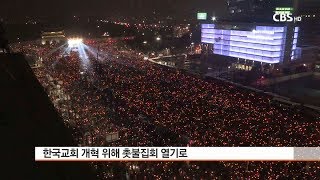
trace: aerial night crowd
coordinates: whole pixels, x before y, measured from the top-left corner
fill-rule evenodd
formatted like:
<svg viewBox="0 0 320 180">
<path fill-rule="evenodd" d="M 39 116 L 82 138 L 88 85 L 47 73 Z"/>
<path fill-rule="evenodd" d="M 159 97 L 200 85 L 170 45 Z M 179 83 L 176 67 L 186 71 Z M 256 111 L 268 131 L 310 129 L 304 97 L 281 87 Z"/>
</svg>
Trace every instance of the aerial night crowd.
<svg viewBox="0 0 320 180">
<path fill-rule="evenodd" d="M 303 113 L 294 109 L 274 104 L 271 96 L 238 87 L 219 80 L 207 79 L 179 70 L 155 64 L 146 60 L 138 53 L 124 46 L 121 41 L 110 40 L 92 40 L 84 42 L 86 44 L 82 53 L 63 47 L 38 45 L 34 42 L 13 45 L 12 50 L 25 52 L 42 58 L 42 65 L 33 70 L 49 95 L 50 93 L 53 102 L 62 92 L 68 96 L 55 107 L 62 113 L 67 109 L 68 118 L 64 118 L 67 125 L 73 129 L 74 136 L 80 145 L 101 146 L 226 146 L 310 146 L 320 146 L 320 122 L 314 121 Z M 320 163 L 316 162 L 165 162 L 113 163 L 91 163 L 96 168 L 100 178 L 113 178 L 117 180 L 120 176 L 113 170 L 117 167 L 124 169 L 124 174 L 134 179 L 291 179 L 301 179 L 313 177 L 320 177 Z M 119 132 L 120 139 L 113 142 L 105 142 L 107 133 Z M 57 83 L 62 89 L 55 93 L 50 92 Z M 97 49 L 99 49 L 99 54 L 97 59 Z"/>
</svg>

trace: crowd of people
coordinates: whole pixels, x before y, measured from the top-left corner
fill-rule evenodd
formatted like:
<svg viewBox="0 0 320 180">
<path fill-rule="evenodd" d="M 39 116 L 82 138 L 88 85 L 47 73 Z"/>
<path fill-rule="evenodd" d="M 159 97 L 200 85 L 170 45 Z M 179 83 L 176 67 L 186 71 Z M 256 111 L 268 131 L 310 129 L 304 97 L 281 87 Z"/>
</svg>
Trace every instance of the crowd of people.
<svg viewBox="0 0 320 180">
<path fill-rule="evenodd" d="M 116 41 L 102 40 L 93 40 L 85 42 L 84 48 L 85 56 L 64 46 L 45 46 L 30 44 L 17 45 L 12 49 L 28 51 L 43 59 L 42 66 L 34 70 L 36 75 L 47 91 L 52 91 L 49 84 L 60 84 L 61 90 L 67 97 L 57 109 L 62 113 L 67 107 L 68 115 L 64 117 L 67 123 L 74 131 L 74 136 L 80 145 L 105 146 L 212 146 L 293 146 L 297 147 L 306 146 L 318 146 L 320 142 L 319 122 L 301 112 L 294 109 L 273 104 L 271 96 L 245 89 L 214 79 L 207 79 L 178 70 L 166 67 L 143 60 L 143 56 L 132 50 L 125 48 Z M 182 163 L 164 162 L 135 163 L 136 168 L 132 169 L 132 163 L 94 163 L 93 166 L 102 171 L 98 177 L 115 178 L 116 174 L 114 167 L 121 167 L 125 169 L 123 174 L 134 179 L 214 179 L 218 178 L 237 179 L 299 179 L 311 177 L 316 177 L 320 175 L 320 163 L 294 162 L 189 162 Z M 119 131 L 120 139 L 113 142 L 106 142 L 105 135 Z M 53 101 L 58 97 L 56 93 L 50 93 L 55 95 Z"/>
</svg>

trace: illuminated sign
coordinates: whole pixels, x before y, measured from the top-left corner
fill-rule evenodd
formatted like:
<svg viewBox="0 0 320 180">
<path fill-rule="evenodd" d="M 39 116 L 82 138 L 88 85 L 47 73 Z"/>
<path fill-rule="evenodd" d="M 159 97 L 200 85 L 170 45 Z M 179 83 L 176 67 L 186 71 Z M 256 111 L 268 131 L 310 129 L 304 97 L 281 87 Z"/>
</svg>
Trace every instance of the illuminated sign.
<svg viewBox="0 0 320 180">
<path fill-rule="evenodd" d="M 273 20 L 276 22 L 300 22 L 302 20 L 301 16 L 295 17 L 293 17 L 292 13 L 294 9 L 290 7 L 277 7 L 274 12 L 276 13 L 273 16 Z"/>
<path fill-rule="evenodd" d="M 275 12 L 282 13 L 288 13 L 289 11 L 291 14 L 294 9 L 291 7 L 276 7 L 275 10 Z"/>
<path fill-rule="evenodd" d="M 197 13 L 197 19 L 200 20 L 207 20 L 207 13 Z"/>
</svg>

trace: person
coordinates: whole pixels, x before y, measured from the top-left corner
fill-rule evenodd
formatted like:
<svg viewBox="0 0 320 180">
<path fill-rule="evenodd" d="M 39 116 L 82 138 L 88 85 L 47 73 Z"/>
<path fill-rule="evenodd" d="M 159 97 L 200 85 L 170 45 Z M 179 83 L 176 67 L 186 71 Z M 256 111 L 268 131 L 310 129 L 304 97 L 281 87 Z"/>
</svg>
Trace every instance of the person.
<svg viewBox="0 0 320 180">
<path fill-rule="evenodd" d="M 11 53 L 9 46 L 9 41 L 6 39 L 5 34 L 5 30 L 2 22 L 0 22 L 0 49 L 2 49 L 2 51 L 7 53 Z"/>
</svg>

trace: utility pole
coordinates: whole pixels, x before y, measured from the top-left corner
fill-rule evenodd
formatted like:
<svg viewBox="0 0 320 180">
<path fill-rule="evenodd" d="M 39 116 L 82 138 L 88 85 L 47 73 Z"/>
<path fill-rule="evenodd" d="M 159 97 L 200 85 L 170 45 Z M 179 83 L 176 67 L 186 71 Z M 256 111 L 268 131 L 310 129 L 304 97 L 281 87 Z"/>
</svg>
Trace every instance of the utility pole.
<svg viewBox="0 0 320 180">
<path fill-rule="evenodd" d="M 99 59 L 99 54 L 100 48 L 100 44 L 98 45 L 97 54 L 97 62 Z"/>
</svg>

